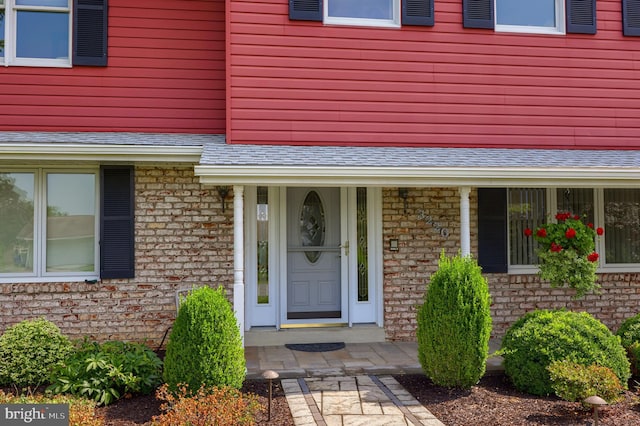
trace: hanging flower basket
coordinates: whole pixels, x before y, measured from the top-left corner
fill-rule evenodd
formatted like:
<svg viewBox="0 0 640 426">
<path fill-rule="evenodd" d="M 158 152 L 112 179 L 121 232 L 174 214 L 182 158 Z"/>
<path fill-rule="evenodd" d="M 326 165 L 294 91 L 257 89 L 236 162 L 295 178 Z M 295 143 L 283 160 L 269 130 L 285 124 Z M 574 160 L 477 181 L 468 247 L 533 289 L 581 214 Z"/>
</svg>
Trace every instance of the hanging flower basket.
<svg viewBox="0 0 640 426">
<path fill-rule="evenodd" d="M 596 230 L 592 223 L 584 224 L 579 216 L 566 212 L 559 212 L 556 216 L 557 223 L 548 223 L 541 226 L 534 231 L 528 228 L 523 231 L 527 237 L 533 237 L 539 244 L 537 251 L 539 262 L 539 275 L 541 279 L 549 281 L 552 287 L 555 288 L 567 286 L 576 290 L 575 298 L 580 298 L 589 292 L 597 292 L 601 286 L 596 283 L 596 272 L 599 256 L 595 249 L 595 237 L 603 235 L 604 230 L 599 226 Z"/>
</svg>

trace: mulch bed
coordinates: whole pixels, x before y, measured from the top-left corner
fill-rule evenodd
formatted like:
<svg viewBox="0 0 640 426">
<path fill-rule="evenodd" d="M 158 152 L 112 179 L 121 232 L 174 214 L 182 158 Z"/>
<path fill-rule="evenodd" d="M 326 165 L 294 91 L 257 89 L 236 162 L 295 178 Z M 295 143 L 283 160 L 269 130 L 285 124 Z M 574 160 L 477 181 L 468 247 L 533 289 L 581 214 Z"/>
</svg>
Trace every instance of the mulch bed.
<svg viewBox="0 0 640 426">
<path fill-rule="evenodd" d="M 143 425 L 149 422 L 153 416 L 161 414 L 160 407 L 161 402 L 156 399 L 154 395 L 136 396 L 122 399 L 115 403 L 106 407 L 100 407 L 96 410 L 99 416 L 103 417 L 105 426 L 124 426 Z M 285 397 L 284 392 L 279 382 L 273 382 L 271 414 L 271 421 L 268 420 L 268 381 L 250 380 L 245 382 L 241 390 L 244 393 L 252 393 L 258 396 L 259 401 L 263 408 L 258 414 L 256 419 L 258 424 L 285 426 L 293 426 L 294 422 Z"/>
<path fill-rule="evenodd" d="M 485 376 L 479 384 L 468 390 L 449 389 L 435 385 L 423 375 L 409 375 L 395 376 L 396 380 L 402 385 L 436 417 L 448 426 L 488 425 L 492 426 L 537 425 L 551 426 L 593 425 L 593 415 L 591 410 L 582 408 L 581 404 L 567 402 L 555 397 L 538 397 L 518 392 L 503 374 Z M 599 426 L 627 426 L 640 425 L 640 407 L 636 389 L 625 392 L 623 402 L 599 410 Z"/>
</svg>

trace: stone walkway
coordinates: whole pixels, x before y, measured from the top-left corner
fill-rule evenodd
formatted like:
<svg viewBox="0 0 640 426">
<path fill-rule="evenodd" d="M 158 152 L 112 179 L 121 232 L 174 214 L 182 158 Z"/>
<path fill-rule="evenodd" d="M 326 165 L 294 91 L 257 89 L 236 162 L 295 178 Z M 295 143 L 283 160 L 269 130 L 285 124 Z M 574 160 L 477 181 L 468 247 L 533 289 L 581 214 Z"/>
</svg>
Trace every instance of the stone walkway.
<svg viewBox="0 0 640 426">
<path fill-rule="evenodd" d="M 245 353 L 248 371 L 247 378 L 262 378 L 263 371 L 272 370 L 278 373 L 296 425 L 342 426 L 419 425 L 435 426 L 443 425 L 393 378 L 393 374 L 423 374 L 417 356 L 417 344 L 410 342 L 378 342 L 374 343 L 350 343 L 340 350 L 325 352 L 310 352 L 292 351 L 283 346 L 245 347 Z M 489 358 L 487 368 L 488 373 L 501 368 L 501 359 Z M 497 349 L 496 342 L 491 342 L 492 349 Z"/>
<path fill-rule="evenodd" d="M 327 426 L 380 426 L 387 425 L 444 426 L 391 376 L 375 376 L 359 375 L 357 376 L 343 376 L 285 379 L 281 381 L 296 426 L 310 425 Z"/>
</svg>

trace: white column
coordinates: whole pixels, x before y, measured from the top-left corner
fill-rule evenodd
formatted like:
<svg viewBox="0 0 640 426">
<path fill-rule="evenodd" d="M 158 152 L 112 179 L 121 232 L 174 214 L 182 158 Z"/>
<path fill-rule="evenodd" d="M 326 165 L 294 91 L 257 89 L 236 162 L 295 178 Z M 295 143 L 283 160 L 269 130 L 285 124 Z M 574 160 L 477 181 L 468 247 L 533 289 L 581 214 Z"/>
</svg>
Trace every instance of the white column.
<svg viewBox="0 0 640 426">
<path fill-rule="evenodd" d="M 245 296 L 244 273 L 244 186 L 233 186 L 234 204 L 234 243 L 233 247 L 234 261 L 233 307 L 239 326 L 242 339 L 244 344 L 245 316 Z"/>
<path fill-rule="evenodd" d="M 461 256 L 468 256 L 471 254 L 470 243 L 470 202 L 469 204 L 470 187 L 459 187 L 460 195 L 460 227 L 461 249 Z"/>
</svg>

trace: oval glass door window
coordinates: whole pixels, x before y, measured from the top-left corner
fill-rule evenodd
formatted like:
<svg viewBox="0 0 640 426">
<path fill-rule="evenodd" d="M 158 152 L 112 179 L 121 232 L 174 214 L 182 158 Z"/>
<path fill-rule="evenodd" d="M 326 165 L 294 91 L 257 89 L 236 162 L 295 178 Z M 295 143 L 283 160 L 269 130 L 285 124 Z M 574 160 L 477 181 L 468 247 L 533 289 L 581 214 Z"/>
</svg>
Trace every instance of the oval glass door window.
<svg viewBox="0 0 640 426">
<path fill-rule="evenodd" d="M 324 246 L 325 240 L 325 214 L 321 199 L 316 191 L 310 191 L 304 199 L 300 216 L 300 231 L 301 245 L 304 247 L 320 247 Z M 305 255 L 309 262 L 313 263 L 317 262 L 321 254 L 321 251 L 305 251 Z"/>
</svg>

